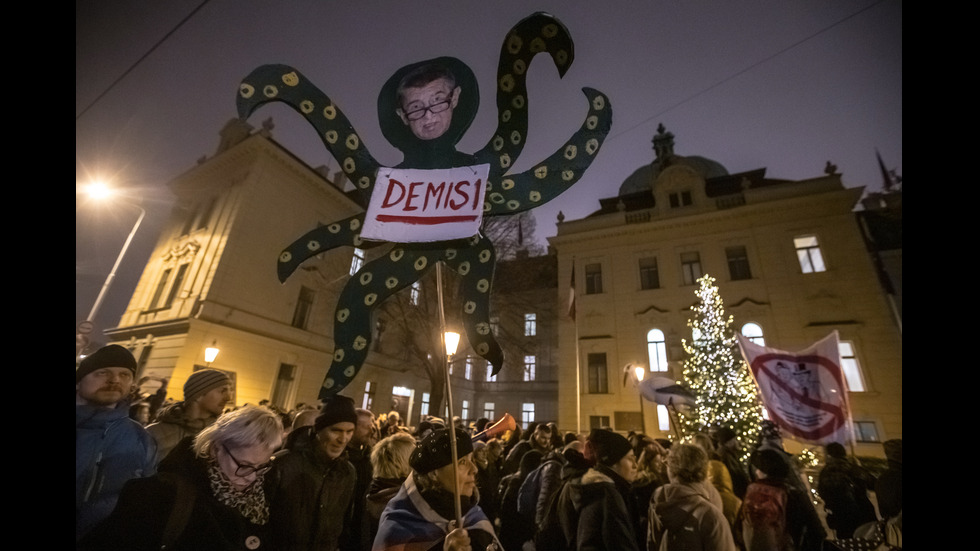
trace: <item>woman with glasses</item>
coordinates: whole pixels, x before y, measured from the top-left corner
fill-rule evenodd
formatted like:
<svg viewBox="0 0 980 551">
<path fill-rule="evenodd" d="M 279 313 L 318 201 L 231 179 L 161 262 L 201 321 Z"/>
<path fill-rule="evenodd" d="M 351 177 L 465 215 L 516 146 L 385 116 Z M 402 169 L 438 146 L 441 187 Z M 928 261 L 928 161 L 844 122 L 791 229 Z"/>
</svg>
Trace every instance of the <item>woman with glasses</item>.
<svg viewBox="0 0 980 551">
<path fill-rule="evenodd" d="M 135 479 L 125 484 L 114 512 L 80 544 L 79 549 L 104 549 L 153 550 L 166 549 L 257 550 L 272 549 L 268 532 L 269 506 L 263 486 L 265 473 L 270 469 L 273 454 L 282 444 L 283 427 L 279 416 L 267 407 L 246 405 L 220 417 L 196 436 L 183 439 L 160 465 L 157 474 L 149 478 Z"/>
</svg>

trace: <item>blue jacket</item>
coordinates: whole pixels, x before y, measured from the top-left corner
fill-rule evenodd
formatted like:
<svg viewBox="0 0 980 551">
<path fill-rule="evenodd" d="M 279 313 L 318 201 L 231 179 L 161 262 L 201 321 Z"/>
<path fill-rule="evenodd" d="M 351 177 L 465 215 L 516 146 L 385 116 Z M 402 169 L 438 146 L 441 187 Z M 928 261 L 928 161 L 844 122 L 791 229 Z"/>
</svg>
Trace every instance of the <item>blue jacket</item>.
<svg viewBox="0 0 980 551">
<path fill-rule="evenodd" d="M 76 540 L 111 513 L 124 483 L 130 479 L 149 476 L 155 473 L 154 460 L 157 445 L 142 426 L 128 415 L 128 403 L 122 401 L 114 410 L 86 405 L 76 405 Z"/>
</svg>

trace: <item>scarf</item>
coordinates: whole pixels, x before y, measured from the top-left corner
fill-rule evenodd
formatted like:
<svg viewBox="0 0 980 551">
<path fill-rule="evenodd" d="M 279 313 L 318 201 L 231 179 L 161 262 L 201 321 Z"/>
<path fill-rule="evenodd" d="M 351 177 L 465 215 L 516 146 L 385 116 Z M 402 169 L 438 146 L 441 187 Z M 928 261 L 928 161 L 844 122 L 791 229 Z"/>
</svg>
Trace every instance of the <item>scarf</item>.
<svg viewBox="0 0 980 551">
<path fill-rule="evenodd" d="M 258 525 L 265 525 L 269 518 L 269 509 L 263 489 L 264 473 L 257 476 L 256 480 L 245 489 L 240 490 L 233 486 L 228 478 L 219 466 L 215 458 L 209 457 L 207 461 L 207 472 L 211 490 L 219 502 L 236 510 L 251 523 Z"/>
</svg>

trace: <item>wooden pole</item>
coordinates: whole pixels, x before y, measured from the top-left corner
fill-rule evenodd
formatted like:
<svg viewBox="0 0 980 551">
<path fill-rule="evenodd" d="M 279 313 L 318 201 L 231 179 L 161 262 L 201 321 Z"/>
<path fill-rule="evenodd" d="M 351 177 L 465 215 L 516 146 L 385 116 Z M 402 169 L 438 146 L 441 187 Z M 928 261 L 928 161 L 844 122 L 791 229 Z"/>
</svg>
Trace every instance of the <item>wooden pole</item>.
<svg viewBox="0 0 980 551">
<path fill-rule="evenodd" d="M 456 522 L 456 528 L 462 527 L 462 517 L 460 491 L 458 477 L 458 463 L 456 437 L 456 428 L 454 422 L 454 415 L 451 385 L 450 367 L 451 357 L 445 347 L 446 327 L 444 309 L 441 268 L 442 262 L 437 262 L 437 291 L 441 329 L 443 338 L 443 345 L 442 349 L 445 361 L 443 362 L 445 373 L 446 394 L 448 414 L 448 423 L 453 472 L 453 487 Z"/>
</svg>

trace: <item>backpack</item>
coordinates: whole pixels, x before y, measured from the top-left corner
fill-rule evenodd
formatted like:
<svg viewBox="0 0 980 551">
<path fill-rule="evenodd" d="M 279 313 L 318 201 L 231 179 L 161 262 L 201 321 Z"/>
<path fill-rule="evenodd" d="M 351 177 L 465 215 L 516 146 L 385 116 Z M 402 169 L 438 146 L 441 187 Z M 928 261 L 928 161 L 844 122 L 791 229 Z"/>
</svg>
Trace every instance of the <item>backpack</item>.
<svg viewBox="0 0 980 551">
<path fill-rule="evenodd" d="M 528 475 L 521 485 L 518 493 L 517 506 L 517 511 L 521 516 L 529 519 L 533 522 L 535 516 L 537 504 L 537 499 L 540 492 L 542 468 L 545 464 L 543 463 L 527 474 Z"/>
<path fill-rule="evenodd" d="M 656 514 L 665 529 L 660 545 L 659 550 L 700 550 L 704 548 L 699 525 L 692 511 L 688 511 L 678 506 L 664 507 L 663 510 L 657 509 Z"/>
<path fill-rule="evenodd" d="M 787 531 L 786 514 L 786 506 L 788 499 L 787 490 L 781 487 L 755 482 L 748 486 L 742 505 L 741 526 L 745 544 L 747 551 L 764 550 L 768 551 L 793 549 L 792 539 Z"/>
</svg>

